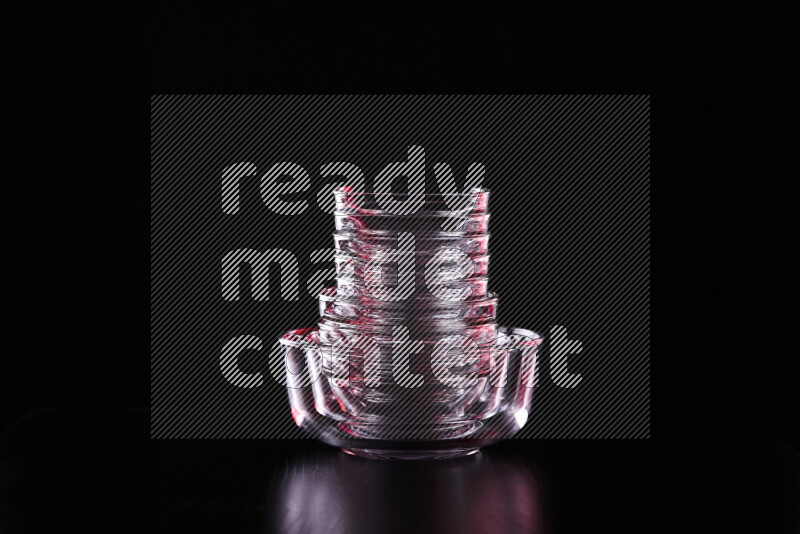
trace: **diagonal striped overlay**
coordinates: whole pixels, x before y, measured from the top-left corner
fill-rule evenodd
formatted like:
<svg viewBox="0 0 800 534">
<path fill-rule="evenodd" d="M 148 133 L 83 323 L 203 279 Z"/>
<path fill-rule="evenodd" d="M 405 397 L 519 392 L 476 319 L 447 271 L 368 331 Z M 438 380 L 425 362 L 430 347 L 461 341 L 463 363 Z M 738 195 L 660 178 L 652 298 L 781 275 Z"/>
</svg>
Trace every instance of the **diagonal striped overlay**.
<svg viewBox="0 0 800 534">
<path fill-rule="evenodd" d="M 537 330 L 546 340 L 540 359 L 540 376 L 528 421 L 517 438 L 648 438 L 650 434 L 650 96 L 582 96 L 156 96 L 151 99 L 151 436 L 157 438 L 302 438 L 291 417 L 285 388 L 270 375 L 269 356 L 276 339 L 287 330 L 316 323 L 315 291 L 332 277 L 333 217 L 325 192 L 357 175 L 371 192 L 375 177 L 389 164 L 407 160 L 410 146 L 424 147 L 425 191 L 440 192 L 433 167 L 447 163 L 457 186 L 463 188 L 473 163 L 485 167 L 483 186 L 491 190 L 491 289 L 500 296 L 499 323 Z M 553 325 L 565 326 L 570 339 L 581 340 L 582 352 L 569 356 L 569 371 L 583 377 L 574 388 L 558 387 L 550 378 L 548 337 Z M 276 164 L 308 174 L 308 188 L 280 195 L 283 205 L 277 210 L 262 195 L 260 178 Z M 258 387 L 237 387 L 226 378 L 220 364 L 225 344 L 242 335 L 261 339 L 261 348 L 241 352 L 237 363 L 241 372 L 264 376 Z M 243 268 L 237 293 L 224 280 L 224 258 L 238 251 L 273 252 L 279 260 L 253 274 Z"/>
</svg>

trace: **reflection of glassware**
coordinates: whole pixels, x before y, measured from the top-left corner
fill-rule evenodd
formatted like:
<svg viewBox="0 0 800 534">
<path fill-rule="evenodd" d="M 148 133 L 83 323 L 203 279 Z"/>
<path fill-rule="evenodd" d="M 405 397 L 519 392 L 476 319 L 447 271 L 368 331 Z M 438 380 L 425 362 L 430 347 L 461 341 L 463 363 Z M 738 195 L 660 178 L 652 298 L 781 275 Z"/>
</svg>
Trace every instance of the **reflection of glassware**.
<svg viewBox="0 0 800 534">
<path fill-rule="evenodd" d="M 513 457 L 498 458 L 486 453 L 449 462 L 419 462 L 398 464 L 393 462 L 364 462 L 333 451 L 317 454 L 306 454 L 295 457 L 273 481 L 270 490 L 269 516 L 271 522 L 264 529 L 269 532 L 345 532 L 352 534 L 383 532 L 426 532 L 431 531 L 476 533 L 543 533 L 547 525 L 546 511 L 535 475 L 524 460 Z"/>
<path fill-rule="evenodd" d="M 316 328 L 288 331 L 280 340 L 285 352 L 290 403 L 295 422 L 313 436 L 353 454 L 370 457 L 439 458 L 473 454 L 480 447 L 510 437 L 526 423 L 535 379 L 536 353 L 542 338 L 528 330 L 499 327 L 495 321 L 498 298 L 488 290 L 488 190 L 476 189 L 461 195 L 428 195 L 422 209 L 413 214 L 399 215 L 380 210 L 380 196 L 336 191 L 336 249 L 337 287 L 325 289 L 320 296 L 320 318 Z"/>
</svg>

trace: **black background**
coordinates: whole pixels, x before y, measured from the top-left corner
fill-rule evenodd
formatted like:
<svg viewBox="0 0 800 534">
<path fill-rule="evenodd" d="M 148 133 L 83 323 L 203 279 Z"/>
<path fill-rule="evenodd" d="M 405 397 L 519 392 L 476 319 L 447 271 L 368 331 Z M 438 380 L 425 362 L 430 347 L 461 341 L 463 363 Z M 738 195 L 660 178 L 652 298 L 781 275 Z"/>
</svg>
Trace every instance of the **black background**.
<svg viewBox="0 0 800 534">
<path fill-rule="evenodd" d="M 537 5 L 524 13 L 487 3 L 476 9 L 457 3 L 414 8 L 394 4 L 371 13 L 355 7 L 265 4 L 243 8 L 224 5 L 208 8 L 186 2 L 170 9 L 155 3 L 96 8 L 42 4 L 8 8 L 8 23 L 16 28 L 10 52 L 12 98 L 7 100 L 10 168 L 6 177 L 7 240 L 6 349 L 1 375 L 5 426 L 35 408 L 110 410 L 146 410 L 149 404 L 148 259 L 149 95 L 180 93 L 653 93 L 655 71 L 675 79 L 674 90 L 693 92 L 692 85 L 666 66 L 654 43 L 653 14 L 592 3 Z M 768 326 L 741 318 L 735 322 L 742 336 L 723 336 L 709 348 L 699 349 L 694 337 L 711 335 L 719 309 L 708 301 L 722 296 L 726 305 L 736 301 L 742 285 L 703 285 L 719 272 L 699 269 L 689 287 L 704 299 L 701 305 L 688 298 L 657 312 L 659 349 L 655 351 L 654 437 L 643 446 L 644 465 L 676 466 L 677 481 L 654 467 L 650 477 L 640 476 L 641 464 L 618 461 L 623 476 L 606 478 L 588 487 L 599 490 L 631 483 L 649 494 L 668 486 L 676 490 L 665 504 L 672 514 L 683 516 L 690 487 L 737 492 L 712 511 L 723 524 L 753 527 L 770 518 L 788 531 L 786 514 L 796 514 L 796 499 L 771 500 L 762 490 L 796 486 L 796 453 L 789 454 L 794 471 L 781 466 L 775 479 L 760 480 L 732 472 L 770 474 L 769 457 L 746 444 L 783 439 L 798 447 L 797 389 L 785 363 L 789 349 L 768 350 L 754 336 L 770 332 Z M 133 439 L 146 431 L 146 412 L 142 423 L 128 425 L 128 417 L 111 417 L 119 429 L 101 433 Z M 660 264 L 676 266 L 676 257 L 702 250 L 678 241 L 672 249 L 656 247 Z M 658 173 L 670 155 L 665 146 L 653 162 L 655 192 L 670 188 L 674 177 Z M 683 279 L 659 271 L 656 294 L 659 301 Z M 631 527 L 661 518 L 634 500 Z M 577 523 L 579 531 L 610 518 L 596 509 Z M 51 425 L 63 432 L 91 436 L 91 427 L 67 424 Z M 56 487 L 55 501 L 68 510 L 70 488 Z M 688 318 L 688 309 L 697 308 L 709 321 L 700 326 Z M 78 473 L 92 481 L 100 468 L 90 463 Z M 28 437 L 29 441 L 53 447 L 51 435 Z M 122 500 L 138 498 L 139 493 L 117 488 Z M 153 502 L 168 496 L 143 492 Z M 642 495 L 634 488 L 626 487 L 625 496 Z M 52 457 L 68 463 L 69 451 Z M 655 209 L 665 220 L 669 205 Z M 663 96 L 671 104 L 677 92 Z M 716 236 L 702 235 L 705 244 Z"/>
<path fill-rule="evenodd" d="M 542 5 L 516 17 L 500 6 L 486 5 L 474 11 L 458 4 L 370 12 L 329 6 L 290 10 L 284 5 L 266 3 L 257 7 L 203 6 L 185 3 L 168 8 L 161 5 L 109 8 L 104 12 L 86 8 L 48 6 L 40 11 L 19 10 L 14 17 L 22 27 L 12 59 L 20 73 L 12 86 L 19 97 L 9 104 L 15 166 L 8 205 L 12 215 L 7 248 L 18 259 L 9 286 L 10 325 L 24 357 L 10 358 L 6 366 L 8 423 L 33 407 L 144 408 L 149 406 L 149 104 L 151 94 L 348 93 L 442 93 L 446 94 L 537 93 L 651 94 L 652 59 L 647 51 L 645 24 L 633 15 L 591 5 L 564 7 Z"/>
</svg>

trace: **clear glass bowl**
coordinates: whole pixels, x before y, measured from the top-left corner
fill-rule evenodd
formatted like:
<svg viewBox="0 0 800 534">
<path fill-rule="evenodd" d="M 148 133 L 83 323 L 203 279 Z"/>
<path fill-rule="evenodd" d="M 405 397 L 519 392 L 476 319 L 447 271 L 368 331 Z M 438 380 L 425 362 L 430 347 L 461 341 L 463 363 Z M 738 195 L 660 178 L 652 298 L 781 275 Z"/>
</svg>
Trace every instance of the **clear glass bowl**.
<svg viewBox="0 0 800 534">
<path fill-rule="evenodd" d="M 325 362 L 324 345 L 319 345 L 316 328 L 289 331 L 281 339 L 287 363 L 287 387 L 294 421 L 312 437 L 356 455 L 379 458 L 446 458 L 474 453 L 480 448 L 511 437 L 526 424 L 536 382 L 537 364 L 536 354 L 542 338 L 532 331 L 500 327 L 499 332 L 518 343 L 502 357 L 483 361 L 483 367 L 475 369 L 478 380 L 462 387 L 452 387 L 438 382 L 423 365 L 410 365 L 407 374 L 422 375 L 425 380 L 415 388 L 403 387 L 394 376 L 384 376 L 377 386 L 367 387 L 364 382 L 364 359 L 352 357 L 347 383 L 335 378 L 337 370 Z M 385 364 L 392 347 L 383 346 L 378 356 Z M 430 355 L 430 346 L 418 354 L 420 362 Z M 490 350 L 481 355 L 492 355 Z"/>
</svg>

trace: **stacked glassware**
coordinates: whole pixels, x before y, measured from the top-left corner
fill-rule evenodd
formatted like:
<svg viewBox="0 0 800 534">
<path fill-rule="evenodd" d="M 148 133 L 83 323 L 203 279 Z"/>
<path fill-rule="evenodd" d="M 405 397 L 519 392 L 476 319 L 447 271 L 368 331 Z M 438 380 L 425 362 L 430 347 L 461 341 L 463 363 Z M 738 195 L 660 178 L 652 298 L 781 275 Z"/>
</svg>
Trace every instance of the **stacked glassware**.
<svg viewBox="0 0 800 534">
<path fill-rule="evenodd" d="M 316 327 L 290 331 L 282 336 L 290 402 L 295 422 L 313 436 L 355 455 L 384 458 L 441 458 L 472 454 L 481 447 L 512 436 L 526 423 L 536 377 L 536 355 L 541 336 L 527 330 L 498 327 L 496 320 L 498 298 L 488 290 L 489 238 L 488 190 L 476 189 L 457 195 L 427 195 L 420 210 L 405 214 L 402 205 L 410 196 L 357 193 L 343 189 L 336 191 L 335 241 L 336 286 L 323 290 L 319 297 L 320 318 Z M 392 212 L 381 208 L 393 205 Z"/>
</svg>

